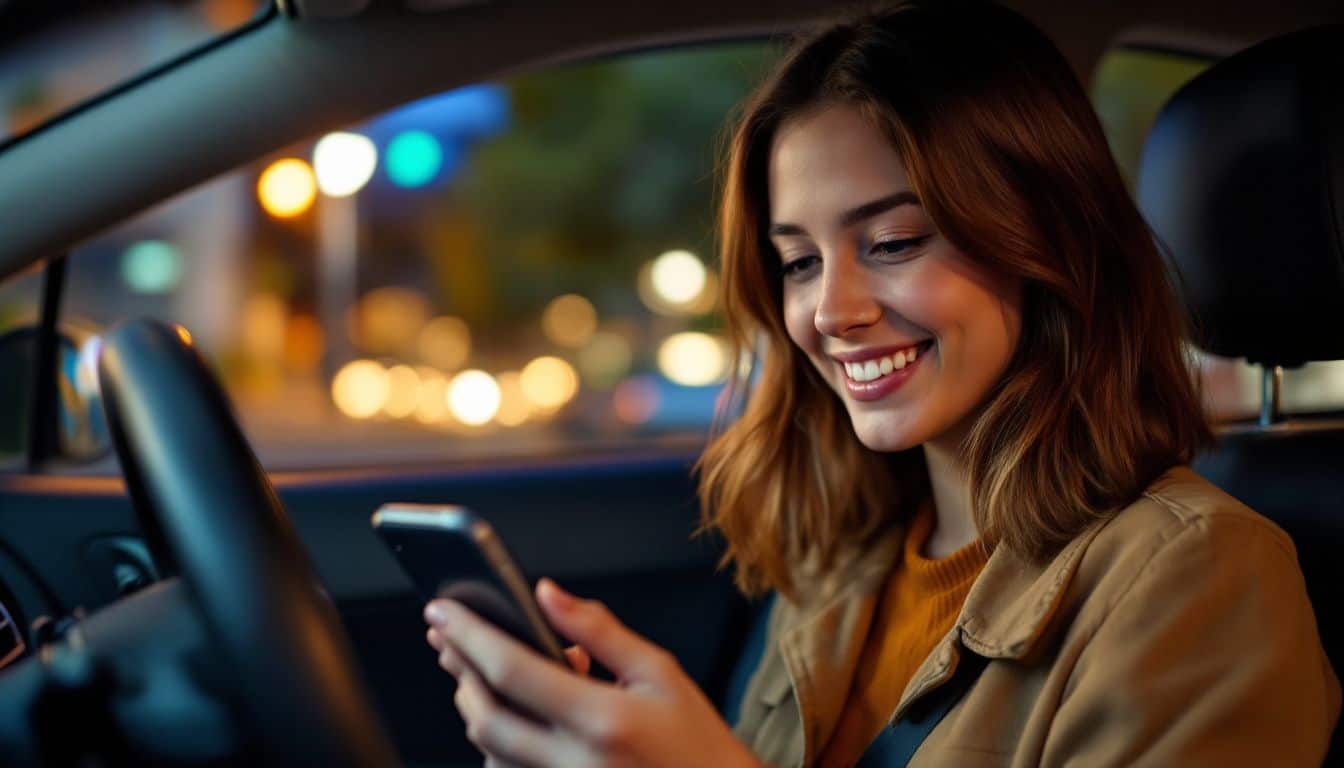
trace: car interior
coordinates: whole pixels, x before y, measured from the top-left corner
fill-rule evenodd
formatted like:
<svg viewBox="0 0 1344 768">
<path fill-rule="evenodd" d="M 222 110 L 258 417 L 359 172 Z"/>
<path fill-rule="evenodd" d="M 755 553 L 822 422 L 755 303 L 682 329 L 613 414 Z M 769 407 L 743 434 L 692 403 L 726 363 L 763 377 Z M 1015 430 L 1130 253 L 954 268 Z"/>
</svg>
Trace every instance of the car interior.
<svg viewBox="0 0 1344 768">
<path fill-rule="evenodd" d="M 314 137 L 453 89 L 637 54 L 748 42 L 773 44 L 856 7 L 853 3 L 794 0 L 628 3 L 461 0 L 289 0 L 264 6 L 240 25 L 0 142 L 0 209 L 9 213 L 0 246 L 0 285 L 22 285 L 39 311 L 30 324 L 8 328 L 0 301 L 0 399 L 14 404 L 0 422 L 23 433 L 10 464 L 0 463 L 0 629 L 13 638 L 0 648 L 0 763 L 67 765 L 90 753 L 117 762 L 457 766 L 481 763 L 452 704 L 452 684 L 425 643 L 420 597 L 370 526 L 370 515 L 387 501 L 463 505 L 489 520 L 529 576 L 550 576 L 577 594 L 602 600 L 625 624 L 668 649 L 732 721 L 750 670 L 749 637 L 760 632 L 762 605 L 737 593 L 713 536 L 695 534 L 701 520 L 693 466 L 711 428 L 709 419 L 674 436 L 581 449 L 559 442 L 525 454 L 431 453 L 414 460 L 275 462 L 254 445 L 252 423 L 190 327 L 128 313 L 98 333 L 97 382 L 109 440 L 101 471 L 82 470 L 60 434 L 61 370 L 85 338 L 60 324 L 64 285 L 81 247 L 166 200 Z M 1344 533 L 1344 395 L 1295 407 L 1286 399 L 1299 369 L 1342 383 L 1344 371 L 1320 366 L 1344 359 L 1344 110 L 1337 83 L 1344 66 L 1344 7 L 1332 0 L 1078 2 L 1008 1 L 1047 33 L 1094 91 L 1114 50 L 1198 58 L 1201 75 L 1157 99 L 1133 149 L 1135 197 L 1171 263 L 1201 349 L 1239 362 L 1253 379 L 1255 410 L 1221 420 L 1218 447 L 1195 461 L 1196 470 L 1285 529 L 1295 542 L 1325 647 L 1337 671 L 1344 662 L 1337 550 Z M 580 134 L 610 117 L 595 111 L 575 117 Z M 705 236 L 712 243 L 712 199 L 705 198 Z M 439 432 L 435 441 L 469 441 L 462 434 Z M 1328 764 L 1340 755 L 1338 731 Z"/>
</svg>

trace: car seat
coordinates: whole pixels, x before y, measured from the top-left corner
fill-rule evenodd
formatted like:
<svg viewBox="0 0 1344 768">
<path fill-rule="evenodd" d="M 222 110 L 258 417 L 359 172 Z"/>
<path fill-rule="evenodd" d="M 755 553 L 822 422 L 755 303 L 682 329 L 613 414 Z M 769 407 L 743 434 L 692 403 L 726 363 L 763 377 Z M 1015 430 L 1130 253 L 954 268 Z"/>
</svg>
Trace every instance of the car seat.
<svg viewBox="0 0 1344 768">
<path fill-rule="evenodd" d="M 1195 470 L 1282 527 L 1294 540 L 1325 649 L 1337 674 L 1344 674 L 1344 635 L 1339 610 L 1344 562 L 1344 413 L 1284 416 L 1278 403 L 1283 369 L 1311 362 L 1344 359 L 1344 100 L 1338 84 L 1344 69 L 1344 25 L 1311 29 L 1266 41 L 1217 63 L 1179 90 L 1160 112 L 1145 144 L 1138 179 L 1137 200 L 1171 265 L 1177 289 L 1193 321 L 1196 345 L 1216 355 L 1245 358 L 1263 369 L 1262 406 L 1258 422 L 1223 426 L 1217 447 L 1194 461 Z M 1327 765 L 1337 764 L 1341 756 L 1338 727 Z"/>
</svg>

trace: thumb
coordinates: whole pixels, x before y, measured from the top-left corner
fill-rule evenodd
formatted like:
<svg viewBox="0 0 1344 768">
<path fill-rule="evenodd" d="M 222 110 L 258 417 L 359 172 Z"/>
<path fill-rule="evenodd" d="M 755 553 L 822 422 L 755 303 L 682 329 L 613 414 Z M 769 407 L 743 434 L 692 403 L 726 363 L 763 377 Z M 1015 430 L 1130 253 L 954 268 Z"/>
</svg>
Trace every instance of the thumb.
<svg viewBox="0 0 1344 768">
<path fill-rule="evenodd" d="M 586 649 L 592 658 L 603 664 L 623 681 L 627 682 L 660 678 L 672 658 L 667 652 L 627 628 L 600 601 L 580 599 L 566 592 L 550 579 L 541 579 L 537 589 L 538 600 L 550 624 L 565 637 Z"/>
<path fill-rule="evenodd" d="M 586 676 L 590 673 L 591 667 L 591 659 L 586 651 L 580 645 L 574 645 L 564 649 L 564 654 L 571 667 L 581 676 Z"/>
</svg>

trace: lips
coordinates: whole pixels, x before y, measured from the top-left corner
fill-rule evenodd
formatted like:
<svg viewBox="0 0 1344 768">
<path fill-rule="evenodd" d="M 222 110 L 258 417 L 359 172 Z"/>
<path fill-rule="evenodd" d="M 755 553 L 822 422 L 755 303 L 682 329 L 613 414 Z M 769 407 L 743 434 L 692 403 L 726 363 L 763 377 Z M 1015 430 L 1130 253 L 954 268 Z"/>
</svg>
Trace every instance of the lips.
<svg viewBox="0 0 1344 768">
<path fill-rule="evenodd" d="M 847 392 L 856 400 L 863 401 L 878 400 L 892 393 L 911 377 L 933 345 L 932 339 L 911 345 L 881 348 L 837 355 L 833 355 L 843 372 Z"/>
</svg>

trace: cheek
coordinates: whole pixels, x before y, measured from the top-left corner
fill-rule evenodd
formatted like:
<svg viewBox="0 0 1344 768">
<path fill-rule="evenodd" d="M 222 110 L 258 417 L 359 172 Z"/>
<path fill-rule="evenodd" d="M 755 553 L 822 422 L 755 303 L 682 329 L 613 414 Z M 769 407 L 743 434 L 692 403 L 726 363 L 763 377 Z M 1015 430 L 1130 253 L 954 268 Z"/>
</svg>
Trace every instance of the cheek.
<svg viewBox="0 0 1344 768">
<path fill-rule="evenodd" d="M 814 307 L 805 288 L 786 288 L 784 292 L 782 312 L 786 330 L 793 343 L 805 352 L 812 353 L 817 346 L 818 333 L 814 321 L 815 314 Z"/>
</svg>

